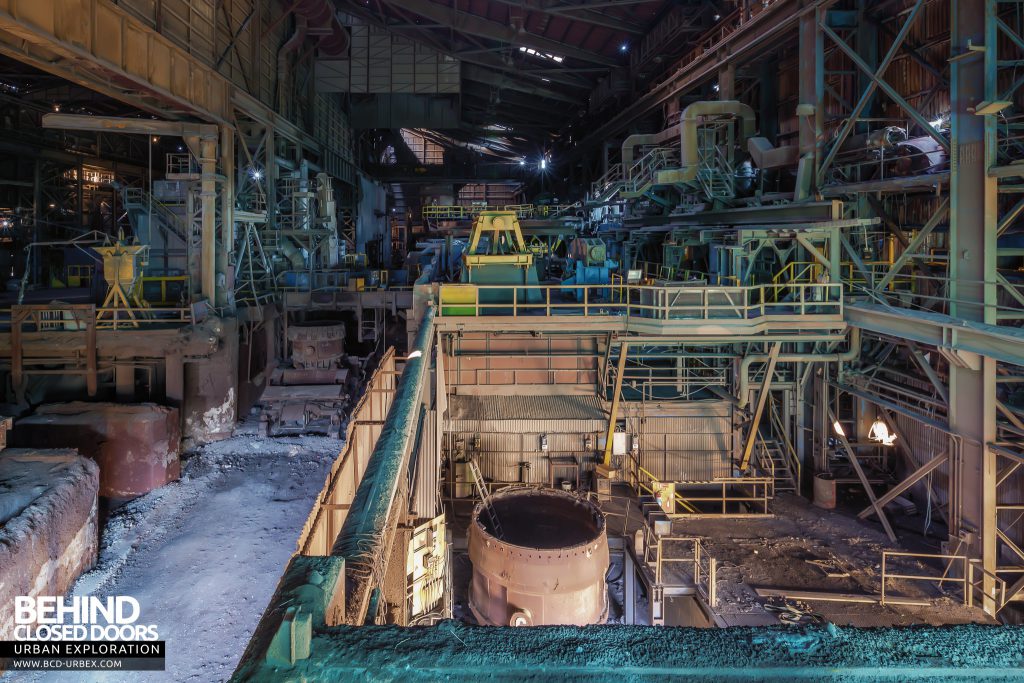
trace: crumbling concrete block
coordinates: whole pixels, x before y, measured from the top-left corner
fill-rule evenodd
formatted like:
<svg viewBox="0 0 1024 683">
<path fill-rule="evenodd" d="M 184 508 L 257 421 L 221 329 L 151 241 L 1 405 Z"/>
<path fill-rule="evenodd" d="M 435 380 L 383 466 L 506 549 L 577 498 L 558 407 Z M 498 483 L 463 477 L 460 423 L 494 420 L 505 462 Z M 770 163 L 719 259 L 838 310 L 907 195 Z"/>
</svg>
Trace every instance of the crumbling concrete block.
<svg viewBox="0 0 1024 683">
<path fill-rule="evenodd" d="M 100 496 L 118 499 L 137 497 L 180 477 L 181 428 L 177 409 L 149 403 L 129 404 L 73 402 L 62 404 L 50 404 L 39 407 L 35 414 L 18 420 L 13 431 L 13 443 L 18 446 L 45 447 L 75 447 L 83 455 L 95 460 L 100 469 Z"/>
<path fill-rule="evenodd" d="M 99 469 L 93 461 L 79 456 L 74 449 L 51 450 L 7 449 L 0 453 L 0 604 L 6 607 L 0 611 L 0 640 L 13 640 L 14 599 L 18 596 L 64 595 L 80 575 L 95 565 L 98 549 L 97 511 L 98 507 Z"/>
</svg>

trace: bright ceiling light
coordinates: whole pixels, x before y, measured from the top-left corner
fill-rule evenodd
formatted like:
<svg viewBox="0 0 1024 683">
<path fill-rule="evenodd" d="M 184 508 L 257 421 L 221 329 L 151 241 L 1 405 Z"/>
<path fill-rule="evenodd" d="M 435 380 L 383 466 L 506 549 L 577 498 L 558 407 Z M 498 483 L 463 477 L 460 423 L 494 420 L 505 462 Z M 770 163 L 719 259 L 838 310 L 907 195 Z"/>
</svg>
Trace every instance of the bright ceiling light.
<svg viewBox="0 0 1024 683">
<path fill-rule="evenodd" d="M 540 166 L 541 170 L 545 170 L 547 166 L 547 162 L 546 158 L 542 158 L 540 162 Z"/>
<path fill-rule="evenodd" d="M 628 43 L 622 43 L 620 46 L 620 51 L 623 52 L 627 52 L 628 50 Z"/>
<path fill-rule="evenodd" d="M 555 61 L 557 63 L 562 63 L 565 57 L 548 53 L 541 52 L 534 49 L 523 46 L 519 46 L 519 51 L 542 59 Z"/>
<path fill-rule="evenodd" d="M 845 432 L 840 422 L 836 420 L 833 425 L 834 430 L 837 435 L 845 437 Z"/>
<path fill-rule="evenodd" d="M 878 417 L 872 424 L 868 435 L 869 439 L 886 446 L 892 446 L 897 437 L 896 433 L 890 434 L 887 425 Z"/>
<path fill-rule="evenodd" d="M 262 170 L 254 168 L 250 170 L 250 174 L 253 179 L 257 181 L 261 180 L 263 176 Z"/>
</svg>

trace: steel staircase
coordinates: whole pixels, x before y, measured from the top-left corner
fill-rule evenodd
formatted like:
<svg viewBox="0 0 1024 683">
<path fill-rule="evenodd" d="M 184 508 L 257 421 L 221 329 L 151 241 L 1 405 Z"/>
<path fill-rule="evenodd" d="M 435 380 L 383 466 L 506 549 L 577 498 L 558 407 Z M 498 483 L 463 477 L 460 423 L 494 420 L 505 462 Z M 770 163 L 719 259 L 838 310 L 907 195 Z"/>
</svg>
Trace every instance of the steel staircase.
<svg viewBox="0 0 1024 683">
<path fill-rule="evenodd" d="M 766 456 L 771 462 L 773 466 L 775 481 L 774 487 L 776 491 L 785 491 L 794 492 L 798 491 L 797 479 L 791 465 L 791 461 L 780 442 L 774 439 L 764 439 L 763 442 Z"/>
<path fill-rule="evenodd" d="M 600 178 L 591 184 L 591 201 L 598 203 L 602 203 L 607 201 L 614 197 L 623 187 L 624 182 L 622 170 L 622 163 L 610 166 L 607 172 Z"/>
<path fill-rule="evenodd" d="M 189 237 L 183 216 L 174 211 L 167 205 L 153 198 L 145 189 L 138 187 L 124 187 L 121 192 L 123 205 L 134 230 L 139 234 L 140 227 L 143 223 L 142 217 L 152 216 L 153 223 L 165 232 L 174 235 L 185 244 L 189 243 Z"/>
<path fill-rule="evenodd" d="M 657 182 L 657 175 L 659 171 L 678 166 L 678 158 L 675 148 L 655 147 L 649 151 L 634 163 L 627 174 L 621 194 L 625 198 L 632 198 L 641 196 L 650 190 Z"/>
<path fill-rule="evenodd" d="M 698 141 L 698 163 L 697 178 L 706 196 L 712 200 L 732 200 L 735 196 L 734 170 L 721 146 L 716 143 L 716 128 L 702 129 Z"/>
</svg>

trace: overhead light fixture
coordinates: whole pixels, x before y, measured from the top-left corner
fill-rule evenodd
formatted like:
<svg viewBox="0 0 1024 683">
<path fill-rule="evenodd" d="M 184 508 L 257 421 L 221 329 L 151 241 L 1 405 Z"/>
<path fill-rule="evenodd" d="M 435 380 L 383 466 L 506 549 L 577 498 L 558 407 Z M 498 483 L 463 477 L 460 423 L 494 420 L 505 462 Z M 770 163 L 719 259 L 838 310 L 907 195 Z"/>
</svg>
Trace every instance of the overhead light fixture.
<svg viewBox="0 0 1024 683">
<path fill-rule="evenodd" d="M 895 433 L 890 434 L 887 425 L 880 418 L 876 418 L 869 431 L 868 438 L 885 446 L 892 446 L 897 437 Z"/>
<path fill-rule="evenodd" d="M 261 170 L 257 168 L 253 168 L 255 169 L 251 169 L 250 174 L 253 179 L 257 181 L 262 180 L 263 174 Z"/>
<path fill-rule="evenodd" d="M 833 424 L 833 429 L 837 435 L 845 437 L 845 432 L 840 422 L 837 419 Z"/>
<path fill-rule="evenodd" d="M 712 86 L 712 90 L 715 92 L 719 92 L 720 88 L 720 85 L 717 83 L 713 83 Z"/>
<path fill-rule="evenodd" d="M 542 158 L 540 162 L 540 166 L 541 170 L 545 170 L 547 166 L 547 160 L 546 158 Z"/>
<path fill-rule="evenodd" d="M 620 46 L 620 51 L 623 52 L 627 52 L 629 47 L 627 43 L 622 43 Z"/>
<path fill-rule="evenodd" d="M 525 160 L 521 159 L 520 158 L 519 162 L 518 162 L 520 166 L 524 166 L 525 164 Z"/>
</svg>

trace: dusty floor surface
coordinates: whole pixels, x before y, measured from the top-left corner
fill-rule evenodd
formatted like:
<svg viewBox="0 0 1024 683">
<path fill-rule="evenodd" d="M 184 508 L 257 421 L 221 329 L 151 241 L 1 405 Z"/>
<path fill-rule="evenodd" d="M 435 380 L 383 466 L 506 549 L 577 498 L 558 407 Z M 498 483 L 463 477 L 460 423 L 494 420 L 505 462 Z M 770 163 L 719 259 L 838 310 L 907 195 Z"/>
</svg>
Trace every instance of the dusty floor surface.
<svg viewBox="0 0 1024 683">
<path fill-rule="evenodd" d="M 673 525 L 673 533 L 703 537 L 708 552 L 718 561 L 718 616 L 722 626 L 752 626 L 778 623 L 776 616 L 765 612 L 764 603 L 782 601 L 757 596 L 756 587 L 877 595 L 881 587 L 881 559 L 883 549 L 935 553 L 940 549 L 923 546 L 920 535 L 900 529 L 897 543 L 890 542 L 879 525 L 859 520 L 845 514 L 822 510 L 795 496 L 783 493 L 772 502 L 773 518 L 679 520 Z M 945 591 L 937 591 L 933 583 L 898 580 L 887 581 L 888 595 L 934 600 L 934 606 L 903 606 L 811 601 L 808 606 L 834 624 L 871 627 L 929 624 L 994 623 L 980 609 L 963 606 L 961 584 L 948 583 Z M 914 575 L 941 576 L 941 564 L 930 565 L 909 557 L 895 562 L 888 571 Z"/>
<path fill-rule="evenodd" d="M 140 601 L 142 612 L 140 623 L 155 623 L 168 651 L 166 672 L 91 673 L 81 678 L 69 672 L 6 674 L 0 681 L 39 682 L 79 680 L 102 681 L 187 681 L 201 683 L 225 680 L 231 675 L 295 546 L 295 542 L 342 442 L 319 436 L 264 438 L 243 427 L 230 439 L 204 447 L 187 457 L 181 479 L 114 510 L 103 529 L 98 567 L 79 578 L 74 595 L 131 595 Z"/>
</svg>

